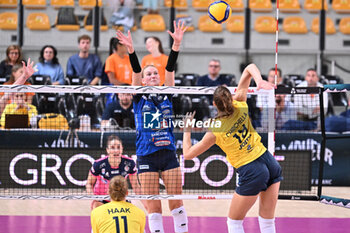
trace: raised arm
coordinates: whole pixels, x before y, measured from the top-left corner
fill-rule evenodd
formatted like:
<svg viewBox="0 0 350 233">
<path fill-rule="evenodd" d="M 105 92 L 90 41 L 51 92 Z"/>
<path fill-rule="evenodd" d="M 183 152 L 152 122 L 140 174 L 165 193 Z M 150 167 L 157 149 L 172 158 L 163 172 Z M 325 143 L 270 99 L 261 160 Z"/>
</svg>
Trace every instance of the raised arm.
<svg viewBox="0 0 350 233">
<path fill-rule="evenodd" d="M 133 45 L 133 43 L 130 31 L 128 31 L 128 35 L 126 37 L 119 29 L 117 32 L 117 36 L 116 36 L 120 43 L 126 46 L 128 51 L 129 55 L 130 62 L 133 70 L 132 79 L 132 85 L 135 86 L 141 86 L 142 84 L 142 77 L 141 72 L 142 70 L 140 65 L 136 54 Z"/>
<path fill-rule="evenodd" d="M 262 79 L 261 74 L 258 68 L 255 64 L 249 64 L 244 70 L 241 76 L 238 86 L 237 90 L 233 98 L 238 101 L 246 101 L 247 99 L 247 94 L 251 79 L 251 77 L 253 77 L 257 85 L 257 89 L 265 89 L 269 90 L 274 88 L 274 85 Z"/>
<path fill-rule="evenodd" d="M 207 132 L 203 137 L 197 144 L 193 145 L 192 146 L 191 137 L 191 126 L 190 122 L 192 122 L 195 114 L 195 112 L 193 113 L 187 113 L 184 121 L 185 125 L 183 136 L 183 155 L 186 161 L 194 158 L 208 150 L 209 148 L 215 144 L 216 140 L 216 139 L 215 135 L 211 132 Z"/>
<path fill-rule="evenodd" d="M 165 75 L 165 80 L 164 85 L 167 86 L 174 86 L 175 84 L 174 77 L 175 79 L 175 73 L 174 71 L 176 62 L 180 48 L 181 43 L 184 34 L 187 29 L 188 28 L 184 26 L 184 20 L 181 24 L 180 20 L 177 25 L 175 20 L 174 23 L 174 31 L 173 33 L 168 30 L 169 35 L 173 38 L 173 44 L 169 56 L 166 68 Z"/>
<path fill-rule="evenodd" d="M 22 61 L 23 67 L 24 72 L 23 73 L 15 82 L 13 85 L 21 85 L 25 84 L 26 80 L 33 75 L 35 71 L 34 68 L 34 63 L 29 57 L 27 64 L 27 66 L 24 61 Z M 0 114 L 4 109 L 5 107 L 8 102 L 12 97 L 13 93 L 9 93 L 7 92 L 1 97 L 0 98 Z"/>
</svg>

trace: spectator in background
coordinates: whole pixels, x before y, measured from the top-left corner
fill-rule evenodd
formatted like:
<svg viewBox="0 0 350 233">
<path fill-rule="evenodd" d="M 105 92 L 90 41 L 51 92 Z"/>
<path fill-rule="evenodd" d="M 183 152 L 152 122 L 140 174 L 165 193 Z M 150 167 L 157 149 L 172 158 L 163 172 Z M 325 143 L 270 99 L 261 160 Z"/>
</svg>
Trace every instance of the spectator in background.
<svg viewBox="0 0 350 233">
<path fill-rule="evenodd" d="M 257 106 L 260 110 L 261 111 L 263 110 L 263 106 L 266 106 L 268 99 L 269 98 L 265 95 L 258 95 L 257 97 L 256 108 Z M 269 71 L 267 79 L 267 81 L 273 84 L 275 84 L 275 68 L 271 68 Z M 282 82 L 283 81 L 282 77 L 282 73 L 281 69 L 277 68 L 277 85 L 283 85 Z"/>
<path fill-rule="evenodd" d="M 4 127 L 5 125 L 6 114 L 17 114 L 22 115 L 27 114 L 28 116 L 28 127 L 30 124 L 30 119 L 34 117 L 38 114 L 37 111 L 36 107 L 34 105 L 28 104 L 27 99 L 26 93 L 14 93 L 12 96 L 12 103 L 6 105 L 6 106 L 1 116 L 1 126 Z"/>
<path fill-rule="evenodd" d="M 158 14 L 158 0 L 143 0 L 143 8 L 147 9 L 149 15 L 150 14 Z"/>
<path fill-rule="evenodd" d="M 108 57 L 106 61 L 105 68 L 105 72 L 107 73 L 110 83 L 114 85 L 130 85 L 132 81 L 132 70 L 128 54 L 127 53 L 127 48 L 123 45 L 121 44 L 117 38 L 111 38 L 110 43 L 113 49 L 113 54 Z"/>
<path fill-rule="evenodd" d="M 320 116 L 320 104 L 319 95 L 315 94 L 310 94 L 308 95 L 304 94 L 294 95 L 294 103 L 297 109 L 298 119 L 302 121 L 314 123 L 317 127 L 317 121 Z M 297 87 L 322 87 L 323 85 L 319 82 L 319 78 L 317 73 L 315 69 L 311 68 L 306 71 L 305 81 L 301 82 Z M 325 112 L 327 112 L 328 104 L 328 97 L 326 91 L 324 94 L 324 102 Z"/>
<path fill-rule="evenodd" d="M 228 86 L 230 85 L 230 82 L 225 75 L 220 75 L 221 66 L 220 61 L 221 60 L 216 59 L 212 59 L 209 63 L 208 69 L 209 73 L 205 75 L 200 77 L 197 81 L 197 86 L 217 86 L 221 85 Z"/>
<path fill-rule="evenodd" d="M 134 16 L 133 12 L 135 5 L 135 4 L 134 0 L 110 0 L 110 6 L 112 6 L 113 12 L 113 13 L 109 21 L 112 25 L 117 26 L 121 26 L 123 27 L 123 31 L 126 32 L 132 28 L 134 24 Z"/>
<path fill-rule="evenodd" d="M 146 43 L 146 48 L 150 54 L 147 55 L 143 57 L 141 64 L 142 69 L 149 65 L 153 65 L 154 66 L 158 69 L 160 77 L 160 83 L 161 87 L 164 83 L 165 79 L 165 68 L 167 63 L 168 57 L 168 56 L 164 54 L 164 52 L 161 41 L 158 37 L 157 37 L 152 36 L 147 38 Z"/>
<path fill-rule="evenodd" d="M 67 66 L 67 76 L 84 76 L 87 78 L 89 85 L 96 85 L 99 83 L 102 73 L 102 65 L 100 59 L 97 55 L 93 54 L 89 54 L 91 39 L 89 35 L 83 35 L 78 38 L 79 48 L 80 49 L 79 53 L 72 56 L 68 59 Z"/>
<path fill-rule="evenodd" d="M 64 83 L 64 75 L 63 70 L 60 64 L 59 63 L 57 56 L 57 50 L 54 46 L 50 45 L 46 45 L 41 49 L 40 53 L 39 62 L 37 66 L 38 71 L 33 75 L 49 75 L 52 83 L 54 85 L 63 85 Z"/>
<path fill-rule="evenodd" d="M 17 45 L 11 45 L 7 48 L 6 53 L 6 59 L 1 62 L 0 65 L 0 77 L 5 77 L 11 75 L 13 65 L 20 64 L 22 67 L 22 52 L 21 48 Z"/>
<path fill-rule="evenodd" d="M 15 64 L 12 68 L 12 72 L 9 81 L 6 82 L 2 85 L 13 85 L 17 80 L 23 76 L 24 72 L 23 64 Z M 35 93 L 26 92 L 26 101 L 29 105 L 30 104 L 32 103 L 33 95 L 34 97 Z M 32 84 L 26 81 L 24 84 L 25 85 L 30 85 Z"/>
<path fill-rule="evenodd" d="M 275 127 L 276 129 L 280 129 L 293 130 L 288 126 L 293 123 L 291 121 L 295 122 L 297 120 L 297 116 L 296 109 L 293 103 L 292 102 L 287 100 L 286 95 L 282 94 L 278 94 L 275 96 L 276 110 Z M 262 120 L 261 124 L 264 129 L 268 129 L 268 110 L 269 109 L 265 108 L 262 111 Z M 287 126 L 285 124 L 288 122 Z M 273 112 L 270 113 L 273 114 Z"/>
<path fill-rule="evenodd" d="M 114 97 L 113 102 L 108 103 L 104 111 L 102 117 L 101 127 L 108 128 L 110 123 L 109 123 L 111 118 L 115 120 L 119 127 L 128 127 L 135 128 L 134 115 L 133 107 L 132 102 L 133 98 L 132 94 L 126 93 L 119 93 L 118 95 L 118 99 Z"/>
</svg>

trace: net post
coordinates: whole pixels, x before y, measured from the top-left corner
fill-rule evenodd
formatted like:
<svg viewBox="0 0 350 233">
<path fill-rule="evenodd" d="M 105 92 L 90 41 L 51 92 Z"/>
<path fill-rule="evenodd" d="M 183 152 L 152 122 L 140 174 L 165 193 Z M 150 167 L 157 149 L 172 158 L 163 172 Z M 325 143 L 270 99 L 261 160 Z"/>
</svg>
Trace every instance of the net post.
<svg viewBox="0 0 350 233">
<path fill-rule="evenodd" d="M 325 122 L 324 115 L 325 117 L 324 104 L 324 87 L 320 88 L 320 120 L 322 137 L 321 146 L 320 159 L 319 172 L 318 183 L 317 194 L 318 198 L 320 198 L 322 194 L 322 183 L 323 177 L 324 163 L 325 151 L 326 141 Z"/>
</svg>

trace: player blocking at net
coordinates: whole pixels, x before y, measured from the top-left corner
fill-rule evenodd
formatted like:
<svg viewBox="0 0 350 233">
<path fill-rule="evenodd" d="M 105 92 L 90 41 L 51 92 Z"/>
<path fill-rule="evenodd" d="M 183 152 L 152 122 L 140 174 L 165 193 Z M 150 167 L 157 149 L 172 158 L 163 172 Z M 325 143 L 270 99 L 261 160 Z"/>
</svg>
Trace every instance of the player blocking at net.
<svg viewBox="0 0 350 233">
<path fill-rule="evenodd" d="M 192 145 L 191 138 L 191 124 L 187 124 L 193 120 L 195 113 L 187 113 L 185 120 L 185 129 L 183 135 L 183 154 L 186 160 L 192 159 L 203 153 L 216 143 L 225 153 L 228 161 L 236 170 L 239 175 L 238 184 L 230 205 L 227 223 L 229 233 L 244 233 L 243 220 L 249 210 L 253 205 L 259 196 L 259 225 L 262 233 L 275 233 L 274 213 L 277 202 L 282 170 L 279 164 L 261 142 L 261 137 L 255 130 L 252 125 L 249 116 L 247 103 L 246 102 L 248 89 L 252 76 L 257 84 L 257 89 L 274 89 L 273 84 L 267 82 L 262 79 L 259 69 L 254 64 L 250 64 L 245 68 L 240 79 L 236 93 L 233 97 L 229 90 L 223 86 L 218 86 L 214 92 L 213 103 L 218 111 L 215 121 L 221 121 L 220 127 L 210 129 L 197 144 Z"/>
<path fill-rule="evenodd" d="M 145 114 L 149 115 L 153 115 L 154 118 L 169 119 L 173 118 L 172 107 L 172 95 L 156 94 L 139 94 L 134 96 L 133 105 L 135 116 L 136 134 L 136 150 L 138 175 L 141 185 L 141 193 L 145 195 L 159 195 L 159 171 L 168 194 L 178 195 L 182 194 L 182 177 L 179 162 L 178 162 L 172 124 L 168 124 L 168 127 L 154 128 L 150 129 L 146 123 L 144 118 Z M 142 70 L 135 52 L 130 32 L 126 37 L 122 32 L 117 31 L 117 39 L 128 48 L 129 57 L 133 71 L 132 86 L 160 86 L 160 78 L 158 69 L 151 65 L 147 66 Z M 175 86 L 175 66 L 183 36 L 187 28 L 180 21 L 177 25 L 174 20 L 174 32 L 167 31 L 173 39 L 173 44 L 169 55 L 165 72 L 165 86 Z M 172 214 L 174 222 L 174 229 L 176 233 L 188 232 L 188 218 L 182 200 L 169 200 L 169 208 Z M 147 206 L 149 226 L 151 233 L 164 233 L 162 218 L 162 209 L 160 200 L 147 200 Z"/>
</svg>

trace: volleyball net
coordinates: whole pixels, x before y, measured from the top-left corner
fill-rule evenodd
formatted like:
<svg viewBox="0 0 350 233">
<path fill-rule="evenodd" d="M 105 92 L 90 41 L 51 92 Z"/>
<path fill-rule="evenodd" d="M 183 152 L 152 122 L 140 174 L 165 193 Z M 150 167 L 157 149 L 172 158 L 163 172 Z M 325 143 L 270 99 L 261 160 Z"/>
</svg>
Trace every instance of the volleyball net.
<svg viewBox="0 0 350 233">
<path fill-rule="evenodd" d="M 125 111 L 111 108 L 110 115 L 102 120 L 104 114 L 111 105 L 125 101 L 138 95 L 152 95 L 167 94 L 172 95 L 173 113 L 166 109 L 161 113 L 171 115 L 168 119 L 156 116 L 151 111 L 143 116 L 144 127 L 152 127 L 150 131 L 160 133 L 167 127 L 173 127 L 174 141 L 182 175 L 182 195 L 168 195 L 160 178 L 160 195 L 145 195 L 129 190 L 129 199 L 231 199 L 236 187 L 237 177 L 235 169 L 227 162 L 225 154 L 219 147 L 214 146 L 193 160 L 184 160 L 182 154 L 183 118 L 187 112 L 196 110 L 196 115 L 192 127 L 192 144 L 198 142 L 210 127 L 216 127 L 211 120 L 216 114 L 216 109 L 212 104 L 212 97 L 215 87 L 194 87 L 190 86 L 172 87 L 91 86 L 90 86 L 45 86 L 27 85 L 23 86 L 0 86 L 1 91 L 8 99 L 2 109 L 0 144 L 0 199 L 106 199 L 107 195 L 88 195 L 85 187 L 92 164 L 107 155 L 106 148 L 107 138 L 111 135 L 117 135 L 123 143 L 123 154 L 136 161 L 136 148 L 135 143 L 136 135 L 134 115 L 126 115 Z M 316 187 L 324 157 L 320 155 L 320 115 L 312 115 L 317 102 L 302 104 L 309 95 L 316 96 L 320 105 L 321 93 L 319 88 L 279 88 L 271 91 L 261 90 L 251 87 L 248 91 L 249 116 L 255 128 L 262 138 L 262 142 L 281 164 L 284 178 L 281 183 L 280 198 L 317 200 L 321 192 L 322 184 Z M 32 100 L 32 105 L 26 105 L 25 110 L 15 109 L 19 102 Z M 313 118 L 308 120 L 301 117 L 298 111 L 311 114 Z M 236 91 L 236 87 L 229 87 L 233 95 Z M 124 171 L 131 169 L 125 166 Z M 240 140 L 244 143 L 244 135 Z M 102 182 L 109 183 L 105 178 Z"/>
</svg>

